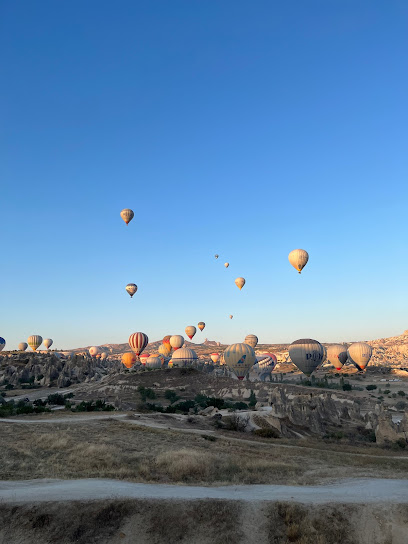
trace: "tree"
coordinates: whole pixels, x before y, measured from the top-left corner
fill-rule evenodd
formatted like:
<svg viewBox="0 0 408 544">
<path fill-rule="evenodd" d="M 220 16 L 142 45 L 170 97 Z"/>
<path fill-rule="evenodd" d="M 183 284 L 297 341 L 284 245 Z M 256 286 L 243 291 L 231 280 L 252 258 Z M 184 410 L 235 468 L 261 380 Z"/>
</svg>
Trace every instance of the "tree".
<svg viewBox="0 0 408 544">
<path fill-rule="evenodd" d="M 252 389 L 250 394 L 248 404 L 250 407 L 254 407 L 255 406 L 257 401 L 255 393 Z"/>
</svg>

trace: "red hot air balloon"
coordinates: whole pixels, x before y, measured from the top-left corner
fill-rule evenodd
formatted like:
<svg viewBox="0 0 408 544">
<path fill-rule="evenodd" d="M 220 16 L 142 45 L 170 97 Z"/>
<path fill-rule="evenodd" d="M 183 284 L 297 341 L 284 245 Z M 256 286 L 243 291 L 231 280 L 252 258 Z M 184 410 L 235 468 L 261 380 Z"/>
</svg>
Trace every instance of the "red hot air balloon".
<svg viewBox="0 0 408 544">
<path fill-rule="evenodd" d="M 141 332 L 137 332 L 130 335 L 128 342 L 131 348 L 136 354 L 138 357 L 146 347 L 148 343 L 148 336 L 145 334 Z"/>
</svg>

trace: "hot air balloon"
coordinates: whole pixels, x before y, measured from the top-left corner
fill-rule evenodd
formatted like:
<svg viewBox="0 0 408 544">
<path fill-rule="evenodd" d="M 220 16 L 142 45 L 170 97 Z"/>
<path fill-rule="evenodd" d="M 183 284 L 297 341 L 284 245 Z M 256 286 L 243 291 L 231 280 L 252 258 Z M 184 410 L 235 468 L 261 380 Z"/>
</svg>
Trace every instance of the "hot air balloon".
<svg viewBox="0 0 408 544">
<path fill-rule="evenodd" d="M 131 348 L 136 354 L 138 357 L 146 347 L 148 343 L 148 339 L 147 335 L 141 332 L 137 332 L 130 335 L 128 342 Z"/>
<path fill-rule="evenodd" d="M 198 325 L 197 325 L 200 331 L 204 331 L 203 330 L 205 327 L 205 323 L 203 322 L 199 322 Z"/>
<path fill-rule="evenodd" d="M 136 361 L 136 355 L 132 352 L 127 352 L 123 354 L 121 360 L 125 367 L 129 369 L 133 367 Z"/>
<path fill-rule="evenodd" d="M 209 356 L 215 365 L 218 361 L 220 357 L 220 354 L 218 353 L 213 353 Z"/>
<path fill-rule="evenodd" d="M 327 349 L 327 356 L 328 362 L 334 366 L 338 370 L 340 370 L 346 362 L 348 357 L 347 352 L 347 346 L 340 344 L 330 345 Z"/>
<path fill-rule="evenodd" d="M 185 330 L 185 332 L 190 339 L 192 339 L 196 333 L 196 327 L 194 326 L 187 326 Z"/>
<path fill-rule="evenodd" d="M 239 277 L 235 279 L 235 283 L 240 290 L 241 290 L 244 285 L 245 285 L 246 281 L 243 277 Z"/>
<path fill-rule="evenodd" d="M 26 342 L 22 342 L 18 344 L 18 350 L 21 351 L 25 351 L 27 349 L 28 345 Z"/>
<path fill-rule="evenodd" d="M 0 350 L 1 352 L 4 348 L 6 344 L 6 342 L 4 338 L 0 337 Z"/>
<path fill-rule="evenodd" d="M 130 209 L 123 209 L 120 213 L 121 218 L 122 218 L 127 225 L 128 225 L 131 220 L 132 220 L 134 216 L 134 212 Z"/>
<path fill-rule="evenodd" d="M 147 358 L 145 366 L 147 367 L 145 368 L 160 368 L 162 364 L 161 360 L 159 357 L 155 356 L 151 356 Z"/>
<path fill-rule="evenodd" d="M 324 353 L 323 354 L 322 365 L 327 359 L 327 348 L 323 345 L 322 345 Z"/>
<path fill-rule="evenodd" d="M 169 356 L 171 352 L 171 348 L 170 345 L 161 344 L 158 349 L 158 352 L 165 357 L 167 357 Z"/>
<path fill-rule="evenodd" d="M 184 338 L 180 335 L 173 335 L 170 339 L 170 344 L 174 351 L 175 351 L 179 349 L 183 346 L 184 342 Z M 174 360 L 174 355 L 173 358 Z"/>
<path fill-rule="evenodd" d="M 359 370 L 364 370 L 367 366 L 371 358 L 372 354 L 372 347 L 365 343 L 361 342 L 357 342 L 352 344 L 347 350 L 348 356 L 357 368 Z"/>
<path fill-rule="evenodd" d="M 219 257 L 219 255 L 217 254 L 215 254 L 215 258 L 218 259 Z"/>
<path fill-rule="evenodd" d="M 139 358 L 140 358 L 140 361 L 143 366 L 145 366 L 146 362 L 146 361 L 150 356 L 150 354 L 145 352 L 146 353 L 141 354 Z"/>
<path fill-rule="evenodd" d="M 98 347 L 94 346 L 90 348 L 89 349 L 89 354 L 92 356 L 90 357 L 95 357 L 100 353 L 100 349 Z"/>
<path fill-rule="evenodd" d="M 235 373 L 239 380 L 243 380 L 250 369 L 256 362 L 256 357 L 253 348 L 247 344 L 243 343 L 238 343 L 228 346 L 223 354 L 225 363 L 229 369 Z"/>
<path fill-rule="evenodd" d="M 277 358 L 275 354 L 271 353 L 265 353 L 256 357 L 257 359 L 259 369 L 268 368 L 273 369 L 277 363 Z"/>
<path fill-rule="evenodd" d="M 229 318 L 232 319 L 233 319 L 233 315 L 229 315 Z"/>
<path fill-rule="evenodd" d="M 171 359 L 168 363 L 168 368 L 173 368 L 173 360 Z"/>
<path fill-rule="evenodd" d="M 106 352 L 103 352 L 101 355 L 101 360 L 103 360 L 107 359 L 108 355 Z"/>
<path fill-rule="evenodd" d="M 128 293 L 131 297 L 132 298 L 135 293 L 136 293 L 138 288 L 136 284 L 132 283 L 128 283 L 130 284 L 127 284 L 126 288 L 125 288 Z"/>
<path fill-rule="evenodd" d="M 197 355 L 195 351 L 189 348 L 184 347 L 179 349 L 173 354 L 172 359 L 174 366 L 187 366 L 191 364 L 198 359 Z"/>
<path fill-rule="evenodd" d="M 258 338 L 257 336 L 253 334 L 250 334 L 245 337 L 244 343 L 250 345 L 254 350 L 258 342 Z"/>
<path fill-rule="evenodd" d="M 289 254 L 288 258 L 290 263 L 299 273 L 300 274 L 303 269 L 306 265 L 308 261 L 309 257 L 308 253 L 305 250 L 301 249 L 296 249 L 292 251 Z"/>
<path fill-rule="evenodd" d="M 170 339 L 172 335 L 166 335 L 163 339 L 162 341 L 164 345 L 168 346 L 168 347 L 170 350 L 171 351 Z"/>
<path fill-rule="evenodd" d="M 53 343 L 53 340 L 48 338 L 43 341 L 44 345 L 47 348 L 45 349 L 49 349 Z"/>
<path fill-rule="evenodd" d="M 312 339 L 298 339 L 289 346 L 289 354 L 292 361 L 305 375 L 310 376 L 313 371 L 321 364 L 324 354 L 323 346 L 317 341 Z"/>
<path fill-rule="evenodd" d="M 28 344 L 34 352 L 35 352 L 42 343 L 42 337 L 38 335 L 31 335 L 27 340 Z"/>
<path fill-rule="evenodd" d="M 227 262 L 224 264 L 225 268 L 228 268 L 229 267 L 229 263 Z"/>
</svg>

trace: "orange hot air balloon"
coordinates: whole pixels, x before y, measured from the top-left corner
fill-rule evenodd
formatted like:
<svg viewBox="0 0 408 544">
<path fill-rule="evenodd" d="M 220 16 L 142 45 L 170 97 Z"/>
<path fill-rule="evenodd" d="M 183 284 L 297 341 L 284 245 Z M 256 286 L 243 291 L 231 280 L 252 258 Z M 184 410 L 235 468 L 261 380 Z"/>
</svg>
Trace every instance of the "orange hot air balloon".
<svg viewBox="0 0 408 544">
<path fill-rule="evenodd" d="M 166 335 L 163 339 L 162 341 L 165 346 L 169 348 L 170 352 L 172 348 L 170 343 L 170 339 L 172 335 Z"/>
<path fill-rule="evenodd" d="M 203 330 L 205 327 L 205 323 L 203 322 L 199 322 L 198 325 L 197 325 L 200 331 L 204 331 Z"/>
<path fill-rule="evenodd" d="M 235 283 L 240 290 L 241 290 L 244 285 L 245 285 L 246 281 L 243 277 L 239 277 L 235 279 Z"/>
<path fill-rule="evenodd" d="M 129 369 L 133 367 L 136 361 L 136 355 L 132 352 L 127 352 L 122 355 L 122 363 L 123 363 L 125 367 Z"/>
<path fill-rule="evenodd" d="M 145 366 L 147 358 L 150 357 L 150 354 L 145 352 L 145 353 L 141 354 L 139 358 L 142 365 Z"/>
</svg>

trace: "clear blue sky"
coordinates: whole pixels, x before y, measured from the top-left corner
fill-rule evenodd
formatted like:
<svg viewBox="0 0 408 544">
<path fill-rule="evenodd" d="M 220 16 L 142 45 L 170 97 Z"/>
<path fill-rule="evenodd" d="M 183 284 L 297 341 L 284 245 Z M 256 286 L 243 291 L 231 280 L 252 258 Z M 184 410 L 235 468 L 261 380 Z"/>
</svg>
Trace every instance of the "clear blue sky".
<svg viewBox="0 0 408 544">
<path fill-rule="evenodd" d="M 144 330 L 153 341 L 167 334 L 184 333 L 185 326 L 205 320 L 207 328 L 195 337 L 238 343 L 248 333 L 258 334 L 260 342 L 290 342 L 302 336 L 324 341 L 361 340 L 399 334 L 408 327 L 407 249 L 408 145 L 408 4 L 403 0 L 295 0 L 291 1 L 197 0 L 70 0 L 3 0 L 1 10 L 0 47 L 2 52 L 1 207 L 0 333 L 10 350 L 32 333 L 53 338 L 58 349 L 110 342 L 126 342 L 130 333 Z M 300 277 L 286 259 L 293 248 L 305 248 L 310 255 L 309 263 Z M 136 212 L 128 228 L 118 214 L 127 206 Z M 123 289 L 128 282 L 135 282 L 140 288 L 132 300 Z M 237 275 L 248 281 L 241 293 L 234 284 Z"/>
</svg>

